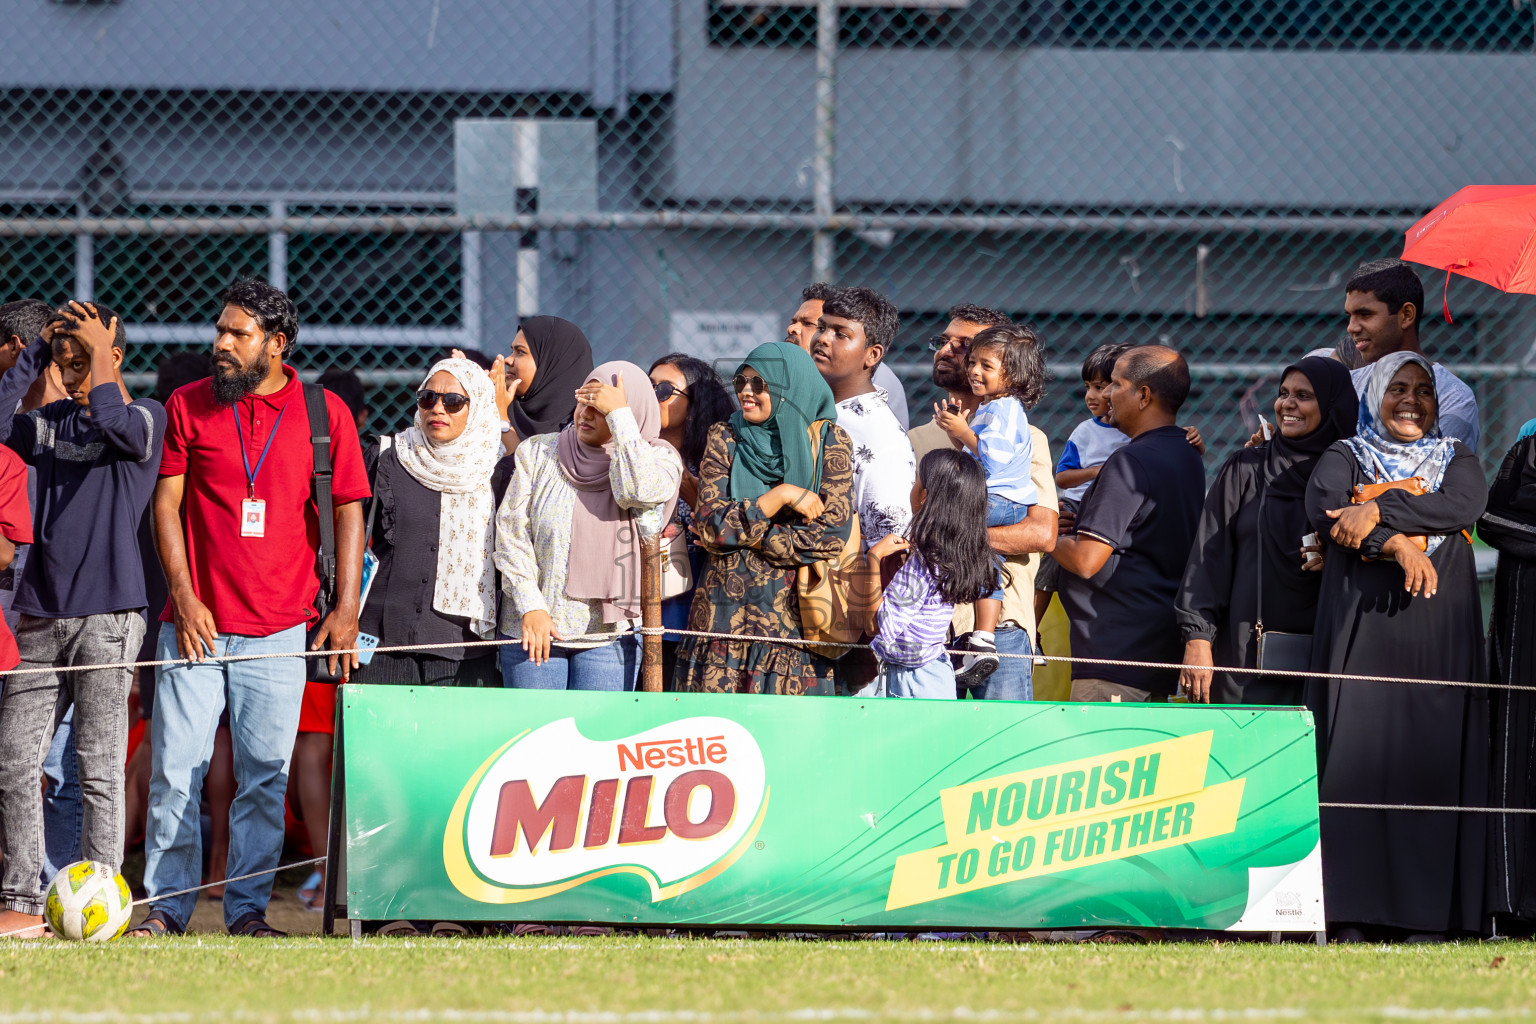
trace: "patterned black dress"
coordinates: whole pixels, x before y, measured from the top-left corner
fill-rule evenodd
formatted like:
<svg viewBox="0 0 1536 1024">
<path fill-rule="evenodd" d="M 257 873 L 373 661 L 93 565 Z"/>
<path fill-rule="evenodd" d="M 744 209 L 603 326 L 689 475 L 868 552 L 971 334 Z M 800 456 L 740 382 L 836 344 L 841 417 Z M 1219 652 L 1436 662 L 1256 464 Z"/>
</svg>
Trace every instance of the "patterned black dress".
<svg viewBox="0 0 1536 1024">
<path fill-rule="evenodd" d="M 732 501 L 727 494 L 736 441 L 727 422 L 712 426 L 700 471 L 700 493 L 693 524 L 701 546 L 710 554 L 708 567 L 696 590 L 689 620 L 691 630 L 798 639 L 801 635 L 796 568 L 839 554 L 851 533 L 853 476 L 850 439 L 840 427 L 832 427 L 825 446 L 819 494 L 825 506 L 822 517 L 810 522 L 785 511 L 766 519 L 754 502 Z M 687 637 L 678 652 L 675 686 L 678 691 L 798 694 L 832 694 L 834 662 L 809 653 L 800 645 Z"/>
</svg>

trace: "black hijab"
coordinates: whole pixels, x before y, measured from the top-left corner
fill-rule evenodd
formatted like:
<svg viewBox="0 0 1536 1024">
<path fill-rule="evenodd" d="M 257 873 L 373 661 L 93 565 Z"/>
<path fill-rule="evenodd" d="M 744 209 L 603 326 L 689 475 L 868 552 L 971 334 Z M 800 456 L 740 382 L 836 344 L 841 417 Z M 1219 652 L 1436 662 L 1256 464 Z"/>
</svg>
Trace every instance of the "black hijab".
<svg viewBox="0 0 1536 1024">
<path fill-rule="evenodd" d="M 1265 569 L 1277 572 L 1274 582 L 1299 575 L 1301 537 L 1310 531 L 1304 501 L 1307 486 L 1317 462 L 1330 445 L 1355 433 L 1359 403 L 1349 370 L 1333 358 L 1309 356 L 1286 368 L 1280 380 L 1295 370 L 1307 377 L 1321 410 L 1319 427 L 1299 438 L 1286 438 L 1277 432 L 1268 443 L 1263 469 L 1264 503 L 1260 526 L 1263 534 L 1261 548 L 1268 563 Z"/>
<path fill-rule="evenodd" d="M 518 325 L 529 346 L 536 368 L 534 378 L 526 393 L 518 397 L 510 406 L 512 423 L 520 439 L 557 432 L 572 421 L 576 404 L 574 393 L 589 378 L 594 366 L 589 343 L 580 329 L 569 321 L 554 316 L 534 316 Z"/>
</svg>

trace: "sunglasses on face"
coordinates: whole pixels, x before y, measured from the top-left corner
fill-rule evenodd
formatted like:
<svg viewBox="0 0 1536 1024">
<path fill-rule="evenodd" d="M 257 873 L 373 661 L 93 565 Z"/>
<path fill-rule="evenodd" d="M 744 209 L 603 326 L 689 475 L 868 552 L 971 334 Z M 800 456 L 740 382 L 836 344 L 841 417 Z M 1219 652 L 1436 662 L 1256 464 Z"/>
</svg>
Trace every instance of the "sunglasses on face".
<svg viewBox="0 0 1536 1024">
<path fill-rule="evenodd" d="M 937 335 L 929 338 L 927 344 L 930 351 L 936 353 L 941 351 L 952 343 L 952 339 L 949 339 L 942 335 Z M 968 343 L 964 340 L 954 338 L 953 342 L 962 352 L 968 349 Z"/>
<path fill-rule="evenodd" d="M 678 387 L 669 381 L 653 382 L 653 389 L 658 403 L 664 403 L 676 394 L 685 397 L 692 397 L 686 389 Z"/>
<path fill-rule="evenodd" d="M 438 392 L 428 389 L 420 389 L 417 394 L 417 404 L 419 409 L 424 412 L 431 412 L 440 401 L 443 408 L 450 415 L 456 414 L 468 406 L 470 402 L 469 397 L 463 394 Z"/>
<path fill-rule="evenodd" d="M 767 382 L 760 376 L 737 373 L 732 379 L 734 390 L 737 394 L 748 392 L 755 394 L 762 394 L 767 392 Z"/>
</svg>

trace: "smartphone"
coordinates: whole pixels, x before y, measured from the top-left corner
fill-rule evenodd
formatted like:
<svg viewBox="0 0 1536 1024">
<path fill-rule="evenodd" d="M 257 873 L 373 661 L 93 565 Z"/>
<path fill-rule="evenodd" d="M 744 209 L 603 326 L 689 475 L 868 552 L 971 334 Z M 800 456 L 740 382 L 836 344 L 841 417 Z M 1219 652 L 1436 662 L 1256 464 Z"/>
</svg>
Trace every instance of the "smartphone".
<svg viewBox="0 0 1536 1024">
<path fill-rule="evenodd" d="M 1259 419 L 1259 428 L 1265 441 L 1272 439 L 1272 434 L 1273 430 L 1272 426 L 1262 415 Z"/>
<path fill-rule="evenodd" d="M 357 636 L 355 646 L 359 651 L 358 660 L 361 665 L 366 665 L 370 663 L 375 649 L 379 643 L 379 638 L 369 634 L 360 632 Z"/>
<path fill-rule="evenodd" d="M 380 563 L 378 558 L 370 548 L 364 552 L 360 590 L 360 608 L 366 606 L 367 600 L 371 590 L 371 586 Z"/>
</svg>

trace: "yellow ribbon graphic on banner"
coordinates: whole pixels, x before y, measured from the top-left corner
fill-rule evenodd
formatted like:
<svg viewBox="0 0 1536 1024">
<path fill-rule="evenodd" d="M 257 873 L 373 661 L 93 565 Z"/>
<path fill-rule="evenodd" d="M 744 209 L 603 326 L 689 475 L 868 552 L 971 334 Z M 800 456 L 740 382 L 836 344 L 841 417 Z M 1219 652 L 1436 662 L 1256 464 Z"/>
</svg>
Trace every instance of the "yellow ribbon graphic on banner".
<svg viewBox="0 0 1536 1024">
<path fill-rule="evenodd" d="M 897 857 L 885 909 L 898 909 L 1012 881 L 1114 861 L 1235 831 L 1245 779 L 1204 786 L 1213 732 L 1206 732 L 973 782 L 941 791 L 940 798 L 947 841 L 943 846 Z"/>
</svg>

